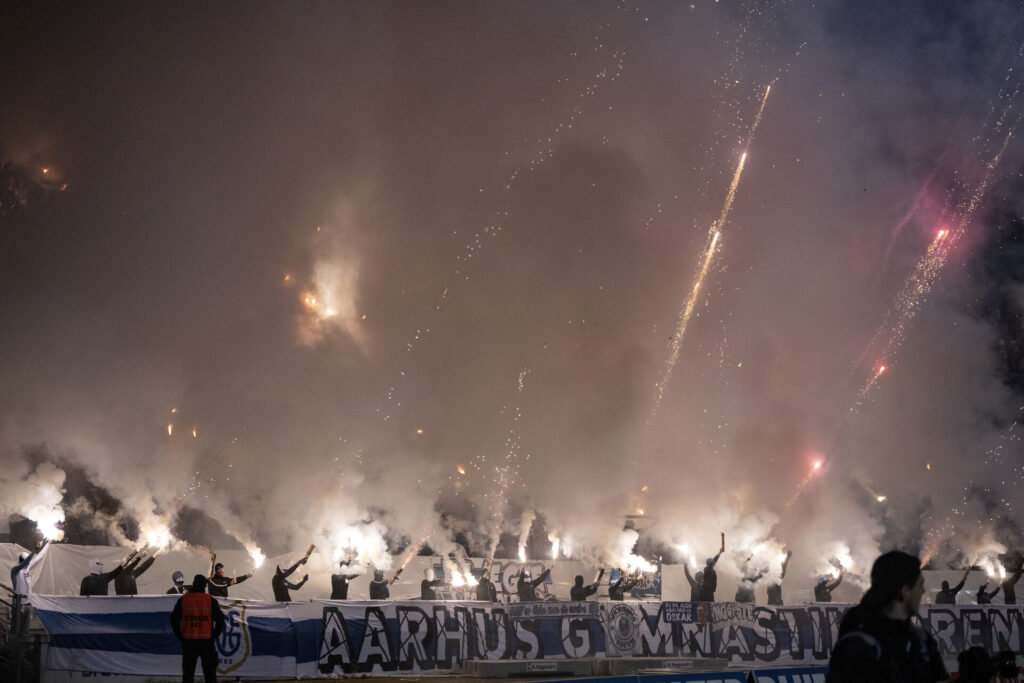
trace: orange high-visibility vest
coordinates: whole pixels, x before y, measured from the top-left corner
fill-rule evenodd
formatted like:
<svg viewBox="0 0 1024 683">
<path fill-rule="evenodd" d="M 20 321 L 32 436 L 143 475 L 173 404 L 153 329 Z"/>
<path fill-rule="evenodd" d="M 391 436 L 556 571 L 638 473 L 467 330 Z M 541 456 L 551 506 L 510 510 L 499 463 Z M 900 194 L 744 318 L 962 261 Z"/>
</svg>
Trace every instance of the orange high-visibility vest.
<svg viewBox="0 0 1024 683">
<path fill-rule="evenodd" d="M 182 609 L 181 628 L 182 638 L 190 640 L 209 640 L 212 636 L 212 597 L 207 593 L 188 593 L 182 596 Z"/>
</svg>

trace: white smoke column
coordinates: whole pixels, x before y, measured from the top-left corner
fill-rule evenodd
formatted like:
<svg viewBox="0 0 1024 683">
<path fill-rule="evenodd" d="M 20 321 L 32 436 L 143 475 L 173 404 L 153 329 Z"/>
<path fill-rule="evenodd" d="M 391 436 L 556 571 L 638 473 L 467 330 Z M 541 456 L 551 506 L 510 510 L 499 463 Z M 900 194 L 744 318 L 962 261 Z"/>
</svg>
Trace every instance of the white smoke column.
<svg viewBox="0 0 1024 683">
<path fill-rule="evenodd" d="M 642 557 L 633 553 L 633 548 L 636 544 L 640 534 L 635 529 L 625 529 L 618 533 L 610 546 L 606 549 L 607 555 L 610 559 L 612 565 L 632 572 L 638 569 L 644 572 L 653 572 L 657 571 L 657 566 L 649 562 Z"/>
<path fill-rule="evenodd" d="M 0 475 L 0 510 L 5 514 L 19 514 L 36 523 L 40 533 L 47 539 L 60 540 L 63 536 L 63 530 L 59 528 L 66 517 L 61 503 L 64 493 L 65 472 L 48 462 L 40 463 L 33 472 L 28 473 L 26 463 L 18 462 L 6 472 Z"/>
<path fill-rule="evenodd" d="M 534 519 L 536 515 L 535 511 L 528 507 L 523 513 L 521 518 L 518 545 L 518 557 L 521 562 L 526 562 L 526 547 Z"/>
<path fill-rule="evenodd" d="M 548 539 L 552 544 L 552 560 L 557 560 L 559 552 L 560 544 L 560 539 L 556 532 L 550 532 L 548 535 Z"/>
</svg>

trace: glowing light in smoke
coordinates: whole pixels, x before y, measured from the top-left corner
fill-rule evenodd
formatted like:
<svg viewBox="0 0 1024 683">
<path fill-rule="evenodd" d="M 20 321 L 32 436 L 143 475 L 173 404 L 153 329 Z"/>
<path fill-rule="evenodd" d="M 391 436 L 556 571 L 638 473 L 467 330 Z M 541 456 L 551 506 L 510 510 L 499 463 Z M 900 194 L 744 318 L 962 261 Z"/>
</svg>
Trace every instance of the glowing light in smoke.
<svg viewBox="0 0 1024 683">
<path fill-rule="evenodd" d="M 419 428 L 415 430 L 417 435 L 422 435 L 424 432 L 425 431 L 421 428 Z"/>
<path fill-rule="evenodd" d="M 887 497 L 883 495 L 879 495 L 878 497 L 877 495 L 876 501 L 880 503 L 884 502 L 887 498 Z"/>
<path fill-rule="evenodd" d="M 560 545 L 560 538 L 553 532 L 548 534 L 548 538 L 552 544 L 552 560 L 556 560 L 558 557 Z"/>
<path fill-rule="evenodd" d="M 253 562 L 255 568 L 259 568 L 266 561 L 266 555 L 256 546 L 251 546 L 246 548 Z"/>
<path fill-rule="evenodd" d="M 641 488 L 641 492 L 647 492 L 648 490 L 648 485 L 647 487 L 646 485 Z"/>
<path fill-rule="evenodd" d="M 466 470 L 463 466 L 459 465 L 458 467 L 457 465 L 457 470 L 460 475 L 464 475 L 466 474 Z"/>
<path fill-rule="evenodd" d="M 823 464 L 819 459 L 819 461 L 815 461 L 812 466 L 813 471 L 819 471 Z"/>
<path fill-rule="evenodd" d="M 520 562 L 525 562 L 526 560 L 525 546 L 521 545 L 518 549 L 518 555 Z"/>
<path fill-rule="evenodd" d="M 169 436 L 174 434 L 173 433 L 173 424 L 168 424 L 167 427 L 167 432 Z"/>
<path fill-rule="evenodd" d="M 196 438 L 197 436 L 197 428 L 193 428 L 192 433 L 193 437 Z"/>
<path fill-rule="evenodd" d="M 166 526 L 158 526 L 144 531 L 144 537 L 148 546 L 154 550 L 160 550 L 165 548 L 170 545 L 172 538 L 170 531 Z"/>
</svg>

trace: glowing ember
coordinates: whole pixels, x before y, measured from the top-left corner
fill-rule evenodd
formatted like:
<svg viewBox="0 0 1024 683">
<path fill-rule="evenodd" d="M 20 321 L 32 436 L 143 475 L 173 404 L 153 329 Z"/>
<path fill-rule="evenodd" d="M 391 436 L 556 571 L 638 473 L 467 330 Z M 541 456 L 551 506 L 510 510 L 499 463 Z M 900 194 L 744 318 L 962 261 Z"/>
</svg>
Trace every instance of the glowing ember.
<svg viewBox="0 0 1024 683">
<path fill-rule="evenodd" d="M 167 427 L 167 432 L 169 436 L 174 434 L 173 433 L 173 424 L 168 424 Z"/>
<path fill-rule="evenodd" d="M 463 466 L 459 465 L 458 467 L 457 465 L 457 470 L 460 475 L 464 475 L 466 474 L 466 470 Z"/>
<path fill-rule="evenodd" d="M 416 434 L 418 435 L 422 435 L 424 432 L 423 428 L 419 428 L 416 430 Z"/>
</svg>

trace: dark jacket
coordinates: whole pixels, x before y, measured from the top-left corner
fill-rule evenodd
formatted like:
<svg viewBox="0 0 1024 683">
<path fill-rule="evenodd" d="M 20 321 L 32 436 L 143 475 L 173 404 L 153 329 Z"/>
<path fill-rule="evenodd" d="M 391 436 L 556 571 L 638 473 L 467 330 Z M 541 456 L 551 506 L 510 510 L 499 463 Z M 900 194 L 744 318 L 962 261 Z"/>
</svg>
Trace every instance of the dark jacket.
<svg viewBox="0 0 1024 683">
<path fill-rule="evenodd" d="M 892 683 L 933 683 L 949 678 L 934 638 L 908 620 L 889 619 L 861 604 L 848 610 L 841 623 L 838 640 L 834 648 L 829 665 L 828 683 L 847 683 L 873 681 Z"/>
<path fill-rule="evenodd" d="M 225 623 L 223 613 L 216 599 L 211 597 L 212 636 L 211 640 L 216 640 L 223 631 Z M 181 621 L 182 617 L 182 600 L 180 597 L 172 610 L 171 621 L 171 627 L 176 637 L 182 641 Z"/>
<path fill-rule="evenodd" d="M 834 582 L 830 584 L 826 581 L 819 581 L 814 587 L 815 602 L 823 602 L 827 603 L 832 601 L 831 592 L 839 586 L 843 579 L 843 575 L 840 575 Z"/>
<path fill-rule="evenodd" d="M 112 571 L 100 574 L 91 574 L 83 578 L 80 587 L 80 596 L 105 596 L 109 594 L 109 582 L 117 577 L 123 571 L 123 566 L 120 565 Z"/>
<path fill-rule="evenodd" d="M 1022 575 L 1022 570 L 1018 569 L 1014 574 L 1006 578 L 1000 586 L 1003 592 L 1005 604 L 1015 604 L 1016 602 L 1015 585 L 1020 579 Z"/>
<path fill-rule="evenodd" d="M 421 595 L 420 599 L 425 600 L 436 600 L 437 598 L 433 588 L 443 585 L 446 582 L 441 578 L 435 579 L 431 581 L 424 578 L 421 582 Z"/>
<path fill-rule="evenodd" d="M 360 574 L 354 574 L 339 573 L 331 575 L 332 591 L 330 599 L 335 600 L 347 600 L 348 596 L 349 584 L 351 580 Z M 344 562 L 342 566 L 348 566 L 349 562 Z"/>
<path fill-rule="evenodd" d="M 585 601 L 587 597 L 596 593 L 598 589 L 597 585 L 591 584 L 589 585 L 581 586 L 573 585 L 570 590 L 570 599 L 573 601 Z"/>
<path fill-rule="evenodd" d="M 946 590 L 940 590 L 937 594 L 935 600 L 935 604 L 955 604 L 957 594 L 965 586 L 965 580 L 962 580 L 959 584 Z"/>
<path fill-rule="evenodd" d="M 166 594 L 173 594 L 182 595 L 188 592 L 188 587 L 184 586 L 180 589 L 175 585 L 166 591 Z"/>
<path fill-rule="evenodd" d="M 773 582 L 767 585 L 767 605 L 780 606 L 784 605 L 782 594 L 782 585 L 778 582 Z"/>
<path fill-rule="evenodd" d="M 287 581 L 287 577 L 291 575 L 301 564 L 304 564 L 304 560 L 300 560 L 286 570 L 280 571 L 276 571 L 272 579 L 272 586 L 276 602 L 286 602 L 291 601 L 289 590 L 298 590 L 305 584 L 309 577 L 305 576 L 298 584 L 293 584 Z"/>
<path fill-rule="evenodd" d="M 390 595 L 389 585 L 386 580 L 377 581 L 375 580 L 370 582 L 369 591 L 369 596 L 371 600 L 384 600 L 389 599 Z"/>
<path fill-rule="evenodd" d="M 721 554 L 720 552 L 705 566 L 704 570 L 700 601 L 705 602 L 715 602 L 714 594 L 717 589 L 717 573 L 714 568 Z"/>
<path fill-rule="evenodd" d="M 123 571 L 115 578 L 114 586 L 116 595 L 137 595 L 138 591 L 136 579 L 151 567 L 156 558 L 151 556 L 146 561 L 139 565 L 140 558 L 136 557 L 134 560 L 124 567 Z"/>
<path fill-rule="evenodd" d="M 478 601 L 497 602 L 496 588 L 491 580 L 485 578 L 481 578 L 476 588 L 476 598 Z"/>
<path fill-rule="evenodd" d="M 989 593 L 984 590 L 988 583 L 979 586 L 976 596 L 977 600 L 977 604 L 991 604 L 991 599 L 1000 591 L 1001 587 L 997 586 L 993 591 Z"/>
<path fill-rule="evenodd" d="M 244 574 L 236 577 L 219 576 L 216 573 L 208 578 L 208 592 L 215 597 L 228 597 L 228 587 L 231 585 L 241 583 L 249 578 L 248 574 Z"/>
<path fill-rule="evenodd" d="M 524 578 L 524 574 L 520 573 L 517 583 L 517 592 L 520 602 L 530 602 L 537 601 L 536 587 L 545 581 L 550 574 L 550 568 L 548 568 L 535 579 L 528 581 Z"/>
<path fill-rule="evenodd" d="M 619 579 L 615 582 L 609 585 L 609 599 L 615 601 L 623 601 L 626 593 L 638 584 L 640 580 L 633 578 L 628 578 L 626 574 L 621 574 Z"/>
</svg>

